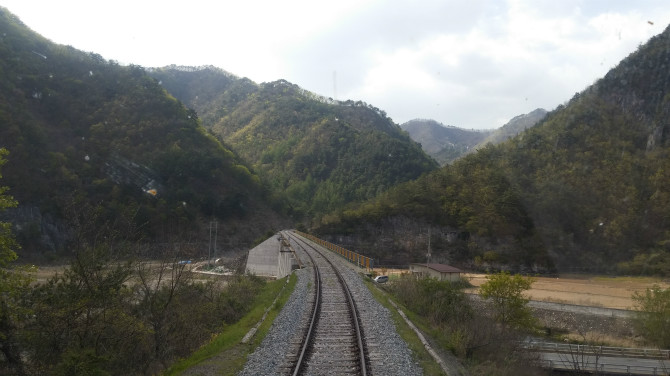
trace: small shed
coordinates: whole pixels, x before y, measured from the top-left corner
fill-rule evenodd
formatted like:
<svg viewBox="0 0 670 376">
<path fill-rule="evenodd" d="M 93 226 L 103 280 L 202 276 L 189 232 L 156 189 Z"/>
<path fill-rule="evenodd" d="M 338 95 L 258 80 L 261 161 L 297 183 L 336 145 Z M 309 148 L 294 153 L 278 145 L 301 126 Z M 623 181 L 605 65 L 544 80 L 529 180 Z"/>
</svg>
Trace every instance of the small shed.
<svg viewBox="0 0 670 376">
<path fill-rule="evenodd" d="M 450 265 L 433 263 L 425 264 L 414 263 L 410 265 L 410 272 L 417 277 L 429 277 L 444 281 L 456 282 L 460 280 L 460 275 L 463 271 Z"/>
</svg>

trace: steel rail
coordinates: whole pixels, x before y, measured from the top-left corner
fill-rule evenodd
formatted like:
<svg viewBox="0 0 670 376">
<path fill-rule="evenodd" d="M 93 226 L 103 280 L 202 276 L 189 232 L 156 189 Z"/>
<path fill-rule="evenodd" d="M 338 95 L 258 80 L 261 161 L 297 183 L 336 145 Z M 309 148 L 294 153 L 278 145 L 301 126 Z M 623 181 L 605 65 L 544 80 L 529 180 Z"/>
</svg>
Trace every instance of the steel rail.
<svg viewBox="0 0 670 376">
<path fill-rule="evenodd" d="M 347 299 L 351 315 L 352 324 L 353 324 L 357 341 L 360 375 L 367 376 L 367 365 L 362 331 L 360 326 L 357 308 L 351 292 L 344 278 L 332 261 L 316 248 L 294 234 L 287 235 L 297 243 L 301 243 L 318 253 L 333 269 L 335 273 Z M 310 343 L 312 338 L 313 328 L 318 320 L 316 305 L 313 311 L 312 319 L 305 342 L 303 344 L 298 362 L 293 373 L 294 376 L 298 375 L 302 369 L 307 350 L 312 344 Z M 314 259 L 309 253 L 305 247 L 302 247 L 310 258 L 315 269 L 315 274 L 318 268 Z M 320 279 L 320 272 L 318 272 L 319 277 Z M 318 290 L 320 290 L 320 281 L 319 286 Z"/>
<path fill-rule="evenodd" d="M 294 371 L 291 375 L 295 376 L 299 375 L 303 367 L 306 353 L 313 336 L 314 330 L 316 325 L 321 304 L 321 277 L 319 269 L 315 261 L 310 254 L 306 252 L 309 258 L 311 259 L 314 271 L 315 289 L 316 293 L 315 302 L 312 308 L 312 313 L 310 322 L 305 339 L 301 347 L 300 354 L 295 367 Z"/>
</svg>

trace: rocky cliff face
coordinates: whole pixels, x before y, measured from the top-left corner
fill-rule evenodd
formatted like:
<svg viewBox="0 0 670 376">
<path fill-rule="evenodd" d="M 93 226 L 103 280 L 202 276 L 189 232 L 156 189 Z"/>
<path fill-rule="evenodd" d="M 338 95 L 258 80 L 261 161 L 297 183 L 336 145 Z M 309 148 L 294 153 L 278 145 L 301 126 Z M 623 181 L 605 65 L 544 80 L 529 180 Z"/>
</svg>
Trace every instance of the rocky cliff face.
<svg viewBox="0 0 670 376">
<path fill-rule="evenodd" d="M 7 209 L 2 215 L 2 221 L 13 223 L 13 231 L 17 238 L 23 245 L 23 249 L 20 253 L 25 254 L 37 250 L 49 252 L 56 252 L 61 251 L 71 237 L 71 234 L 64 222 L 55 218 L 51 215 L 42 213 L 38 207 L 34 206 L 23 206 L 21 205 L 15 208 Z"/>
</svg>

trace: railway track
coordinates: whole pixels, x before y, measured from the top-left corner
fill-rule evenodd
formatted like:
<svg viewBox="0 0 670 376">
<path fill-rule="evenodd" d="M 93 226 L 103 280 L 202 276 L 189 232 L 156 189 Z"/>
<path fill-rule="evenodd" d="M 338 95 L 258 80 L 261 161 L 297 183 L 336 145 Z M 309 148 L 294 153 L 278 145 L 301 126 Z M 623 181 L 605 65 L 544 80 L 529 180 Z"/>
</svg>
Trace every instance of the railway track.
<svg viewBox="0 0 670 376">
<path fill-rule="evenodd" d="M 288 232 L 283 232 L 283 236 L 288 238 L 308 255 L 314 268 L 314 295 L 312 303 L 311 313 L 301 329 L 300 340 L 291 342 L 291 355 L 286 359 L 282 368 L 287 375 L 368 375 L 368 363 L 363 335 L 354 300 L 344 279 L 334 264 L 317 249 L 301 238 Z"/>
</svg>

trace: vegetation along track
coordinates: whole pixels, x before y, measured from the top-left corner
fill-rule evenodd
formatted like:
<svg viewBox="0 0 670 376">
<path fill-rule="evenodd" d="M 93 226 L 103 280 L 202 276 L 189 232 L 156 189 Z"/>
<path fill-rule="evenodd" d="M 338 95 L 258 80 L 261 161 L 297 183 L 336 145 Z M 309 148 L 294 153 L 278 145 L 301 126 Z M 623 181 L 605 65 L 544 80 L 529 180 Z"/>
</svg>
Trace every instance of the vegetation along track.
<svg viewBox="0 0 670 376">
<path fill-rule="evenodd" d="M 313 302 L 312 313 L 309 318 L 310 322 L 304 326 L 303 342 L 296 346 L 295 356 L 287 360 L 285 369 L 293 375 L 307 374 L 312 375 L 368 375 L 365 345 L 356 307 L 353 297 L 345 280 L 334 264 L 317 249 L 297 236 L 284 231 L 284 236 L 290 238 L 294 244 L 302 248 L 309 257 L 314 268 L 315 292 L 316 297 Z"/>
</svg>

